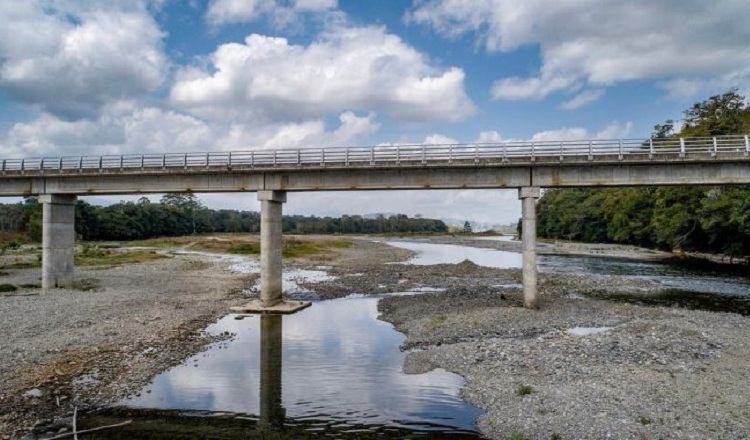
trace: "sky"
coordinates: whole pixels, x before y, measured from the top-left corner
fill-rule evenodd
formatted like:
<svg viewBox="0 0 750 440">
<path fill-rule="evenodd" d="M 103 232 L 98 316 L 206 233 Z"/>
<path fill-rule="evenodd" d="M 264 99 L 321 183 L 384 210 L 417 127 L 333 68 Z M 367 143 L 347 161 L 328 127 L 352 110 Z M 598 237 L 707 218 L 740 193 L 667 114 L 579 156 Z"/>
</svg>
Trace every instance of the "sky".
<svg viewBox="0 0 750 440">
<path fill-rule="evenodd" d="M 655 125 L 669 119 L 680 120 L 685 107 L 735 87 L 744 95 L 750 88 L 750 7 L 745 0 L 524 0 L 0 0 L 0 158 L 96 154 L 192 152 L 411 143 L 462 143 L 528 139 L 647 138 Z M 290 193 L 284 213 L 330 215 L 386 212 L 504 224 L 518 220 L 520 209 L 516 191 L 506 190 Z M 200 195 L 208 207 L 258 210 L 254 194 Z M 86 198 L 93 203 L 113 203 L 120 198 Z"/>
</svg>

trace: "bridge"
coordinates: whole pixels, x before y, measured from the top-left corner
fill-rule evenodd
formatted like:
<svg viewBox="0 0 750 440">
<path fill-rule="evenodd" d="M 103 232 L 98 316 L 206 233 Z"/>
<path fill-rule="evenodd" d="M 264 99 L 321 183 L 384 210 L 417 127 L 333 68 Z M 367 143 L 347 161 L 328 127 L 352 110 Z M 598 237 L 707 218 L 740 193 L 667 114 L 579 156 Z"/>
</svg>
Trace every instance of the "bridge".
<svg viewBox="0 0 750 440">
<path fill-rule="evenodd" d="M 0 159 L 0 196 L 38 196 L 43 207 L 42 290 L 72 286 L 74 277 L 74 208 L 78 195 L 124 195 L 191 191 L 197 193 L 224 192 L 256 192 L 261 205 L 261 299 L 241 311 L 290 312 L 306 305 L 283 300 L 281 293 L 282 256 L 281 229 L 282 206 L 289 191 L 402 190 L 425 189 L 518 189 L 522 203 L 524 304 L 532 309 L 537 305 L 536 230 L 535 202 L 540 196 L 541 188 L 674 185 L 721 185 L 750 184 L 750 139 L 748 135 L 704 138 L 590 140 L 568 141 L 532 141 L 431 145 L 383 145 L 371 147 L 315 148 L 226 152 L 43 157 L 39 158 Z"/>
</svg>

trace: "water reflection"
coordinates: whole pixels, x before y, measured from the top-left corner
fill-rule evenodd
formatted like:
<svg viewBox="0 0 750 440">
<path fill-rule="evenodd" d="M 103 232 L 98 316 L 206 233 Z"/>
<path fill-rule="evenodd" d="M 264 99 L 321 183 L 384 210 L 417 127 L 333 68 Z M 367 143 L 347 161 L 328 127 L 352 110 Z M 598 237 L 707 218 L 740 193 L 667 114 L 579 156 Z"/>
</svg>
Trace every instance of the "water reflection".
<svg viewBox="0 0 750 440">
<path fill-rule="evenodd" d="M 265 427 L 278 428 L 282 426 L 286 417 L 286 412 L 282 404 L 282 333 L 283 317 L 279 315 L 262 315 L 261 319 L 260 364 L 260 411 L 259 424 L 261 428 Z"/>
<path fill-rule="evenodd" d="M 302 313 L 289 316 L 263 316 L 237 320 L 230 316 L 209 327 L 209 333 L 231 332 L 237 335 L 231 342 L 219 344 L 160 375 L 141 394 L 120 402 L 120 411 L 127 410 L 129 415 L 177 410 L 181 414 L 210 414 L 212 420 L 218 423 L 217 412 L 232 413 L 232 419 L 255 420 L 254 432 L 316 431 L 327 438 L 369 438 L 377 433 L 386 438 L 409 438 L 427 436 L 431 438 L 481 438 L 475 431 L 475 422 L 481 411 L 461 399 L 458 393 L 464 382 L 462 377 L 440 370 L 418 375 L 405 375 L 402 370 L 406 354 L 398 349 L 405 338 L 389 324 L 377 319 L 377 298 L 349 298 L 316 303 Z M 299 435 L 288 438 L 308 438 Z"/>
</svg>

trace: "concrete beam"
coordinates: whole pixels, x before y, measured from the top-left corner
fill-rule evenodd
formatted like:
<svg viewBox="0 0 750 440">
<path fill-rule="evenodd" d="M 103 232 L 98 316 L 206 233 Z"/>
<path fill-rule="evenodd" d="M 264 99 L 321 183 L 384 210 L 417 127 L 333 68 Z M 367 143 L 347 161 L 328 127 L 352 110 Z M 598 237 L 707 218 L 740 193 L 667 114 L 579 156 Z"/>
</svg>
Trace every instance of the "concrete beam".
<svg viewBox="0 0 750 440">
<path fill-rule="evenodd" d="M 531 168 L 533 185 L 543 187 L 585 187 L 608 186 L 713 185 L 723 185 L 746 184 L 750 183 L 750 161 L 738 163 L 704 162 L 699 163 L 674 161 L 670 163 L 606 164 L 601 165 L 587 164 L 572 166 L 551 165 Z"/>
<path fill-rule="evenodd" d="M 76 197 L 68 195 L 45 194 L 38 197 L 43 208 L 42 231 L 42 288 L 45 292 L 54 288 L 68 288 L 73 287 L 74 281 L 75 230 L 74 228 Z"/>
<path fill-rule="evenodd" d="M 535 309 L 538 307 L 537 298 L 537 269 L 536 246 L 536 212 L 535 205 L 536 201 L 540 196 L 541 192 L 539 187 L 524 187 L 519 189 L 519 198 L 522 202 L 522 235 L 523 257 L 523 275 L 524 305 L 526 308 Z"/>
</svg>

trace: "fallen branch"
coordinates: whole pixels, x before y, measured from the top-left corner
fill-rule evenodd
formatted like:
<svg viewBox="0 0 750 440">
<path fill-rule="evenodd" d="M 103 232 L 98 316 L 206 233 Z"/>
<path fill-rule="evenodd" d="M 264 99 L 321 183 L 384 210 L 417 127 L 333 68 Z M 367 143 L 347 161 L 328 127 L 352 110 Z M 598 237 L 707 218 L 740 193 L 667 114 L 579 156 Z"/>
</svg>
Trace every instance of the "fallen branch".
<svg viewBox="0 0 750 440">
<path fill-rule="evenodd" d="M 99 431 L 125 426 L 131 424 L 133 420 L 127 420 L 127 421 L 115 424 L 93 428 L 81 431 L 65 433 L 54 437 L 49 438 L 48 440 L 56 440 L 66 438 L 80 434 L 86 434 Z"/>
</svg>

